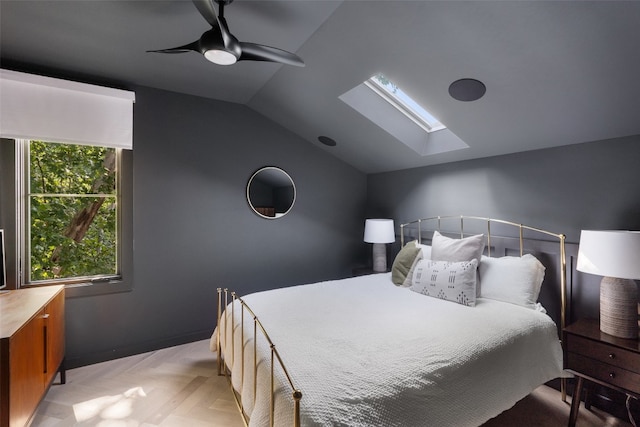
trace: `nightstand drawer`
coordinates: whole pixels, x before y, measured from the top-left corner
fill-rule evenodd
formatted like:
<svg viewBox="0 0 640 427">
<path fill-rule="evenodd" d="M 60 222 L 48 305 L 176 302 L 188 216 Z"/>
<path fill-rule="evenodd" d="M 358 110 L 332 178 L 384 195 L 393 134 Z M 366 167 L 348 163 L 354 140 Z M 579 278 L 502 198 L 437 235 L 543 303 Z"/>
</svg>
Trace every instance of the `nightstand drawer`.
<svg viewBox="0 0 640 427">
<path fill-rule="evenodd" d="M 626 390 L 639 394 L 640 392 L 640 374 L 635 373 L 624 369 L 570 352 L 567 352 L 567 369 L 574 371 L 605 383 L 614 385 Z"/>
<path fill-rule="evenodd" d="M 606 364 L 624 368 L 625 369 L 640 374 L 640 356 L 636 353 L 603 343 L 584 338 L 579 337 L 569 334 L 566 338 L 566 348 L 568 352 L 574 353 L 578 353 L 589 358 L 603 362 Z"/>
</svg>

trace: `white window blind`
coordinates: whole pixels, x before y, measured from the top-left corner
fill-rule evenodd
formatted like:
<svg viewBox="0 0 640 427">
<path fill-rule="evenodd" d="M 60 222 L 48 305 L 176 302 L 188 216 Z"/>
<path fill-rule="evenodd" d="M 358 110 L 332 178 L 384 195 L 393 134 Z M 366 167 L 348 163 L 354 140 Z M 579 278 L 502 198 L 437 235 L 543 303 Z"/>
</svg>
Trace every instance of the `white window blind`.
<svg viewBox="0 0 640 427">
<path fill-rule="evenodd" d="M 18 138 L 133 149 L 133 104 L 136 100 L 133 92 L 1 69 L 0 74 L 0 136 L 6 138 Z"/>
</svg>

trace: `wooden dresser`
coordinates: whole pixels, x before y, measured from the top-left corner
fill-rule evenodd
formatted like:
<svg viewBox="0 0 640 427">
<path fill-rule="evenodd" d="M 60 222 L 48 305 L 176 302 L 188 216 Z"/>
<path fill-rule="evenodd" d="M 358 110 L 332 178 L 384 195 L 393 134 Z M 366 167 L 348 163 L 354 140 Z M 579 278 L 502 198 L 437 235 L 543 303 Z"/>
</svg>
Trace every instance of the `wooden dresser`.
<svg viewBox="0 0 640 427">
<path fill-rule="evenodd" d="M 37 407 L 62 365 L 64 357 L 65 340 L 64 329 L 65 305 L 64 286 L 48 286 L 43 287 L 8 291 L 0 294 L 0 427 L 22 427 L 29 422 Z"/>
</svg>

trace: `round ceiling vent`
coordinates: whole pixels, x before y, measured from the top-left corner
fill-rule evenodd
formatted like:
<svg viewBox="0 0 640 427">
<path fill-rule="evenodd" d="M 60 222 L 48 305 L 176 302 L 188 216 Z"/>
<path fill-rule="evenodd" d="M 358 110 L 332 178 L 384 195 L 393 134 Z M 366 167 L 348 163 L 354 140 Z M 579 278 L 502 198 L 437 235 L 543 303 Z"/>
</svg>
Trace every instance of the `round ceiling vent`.
<svg viewBox="0 0 640 427">
<path fill-rule="evenodd" d="M 327 146 L 333 147 L 337 145 L 337 142 L 331 138 L 330 138 L 326 136 L 319 136 L 318 139 L 318 141 Z"/>
<path fill-rule="evenodd" d="M 481 82 L 475 79 L 464 78 L 453 82 L 449 87 L 449 93 L 451 97 L 457 100 L 466 102 L 478 100 L 486 93 L 486 86 Z"/>
</svg>

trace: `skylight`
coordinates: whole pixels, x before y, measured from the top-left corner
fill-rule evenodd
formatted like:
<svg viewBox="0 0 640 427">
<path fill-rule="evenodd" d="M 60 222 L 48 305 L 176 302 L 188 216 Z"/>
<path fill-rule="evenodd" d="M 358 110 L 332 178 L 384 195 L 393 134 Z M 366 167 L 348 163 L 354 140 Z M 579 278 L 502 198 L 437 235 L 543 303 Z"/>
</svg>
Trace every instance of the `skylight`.
<svg viewBox="0 0 640 427">
<path fill-rule="evenodd" d="M 441 123 L 430 113 L 382 74 L 377 74 L 339 96 L 339 99 L 391 136 L 398 142 L 409 148 L 422 157 L 468 148 L 467 144 Z M 369 139 L 372 147 L 376 146 L 378 150 L 386 150 L 393 147 L 393 153 L 403 152 L 403 148 L 388 140 L 384 135 L 377 133 L 375 128 L 364 127 L 361 137 Z M 385 141 L 391 145 L 385 146 Z"/>
<path fill-rule="evenodd" d="M 427 132 L 432 132 L 447 128 L 424 108 L 415 101 L 395 84 L 382 74 L 376 74 L 364 82 L 365 85 L 388 102 Z"/>
</svg>

